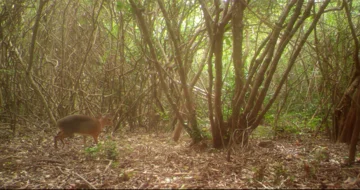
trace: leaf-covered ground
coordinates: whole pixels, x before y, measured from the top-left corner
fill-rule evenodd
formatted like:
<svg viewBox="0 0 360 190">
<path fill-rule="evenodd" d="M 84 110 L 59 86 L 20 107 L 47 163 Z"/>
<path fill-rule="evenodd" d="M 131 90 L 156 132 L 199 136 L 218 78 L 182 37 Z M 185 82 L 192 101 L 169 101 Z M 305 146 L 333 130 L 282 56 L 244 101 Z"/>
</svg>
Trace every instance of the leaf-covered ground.
<svg viewBox="0 0 360 190">
<path fill-rule="evenodd" d="M 272 188 L 360 188 L 360 165 L 347 166 L 343 164 L 346 157 L 348 148 L 343 144 L 334 144 L 325 139 L 317 139 L 304 135 L 297 138 L 272 141 L 268 140 L 252 139 L 248 147 L 244 148 L 234 147 L 231 153 L 231 162 L 226 161 L 228 150 L 215 150 L 205 143 L 195 146 L 189 147 L 190 139 L 184 134 L 179 143 L 173 142 L 167 133 L 148 134 L 144 133 L 133 133 L 114 135 L 116 138 L 110 138 L 102 133 L 100 147 L 84 148 L 81 135 L 68 140 L 69 144 L 56 151 L 53 146 L 53 133 L 43 131 L 29 133 L 19 134 L 14 138 L 1 138 L 0 157 L 0 188 L 132 188 Z M 89 147 L 93 140 L 88 138 L 87 143 Z"/>
</svg>

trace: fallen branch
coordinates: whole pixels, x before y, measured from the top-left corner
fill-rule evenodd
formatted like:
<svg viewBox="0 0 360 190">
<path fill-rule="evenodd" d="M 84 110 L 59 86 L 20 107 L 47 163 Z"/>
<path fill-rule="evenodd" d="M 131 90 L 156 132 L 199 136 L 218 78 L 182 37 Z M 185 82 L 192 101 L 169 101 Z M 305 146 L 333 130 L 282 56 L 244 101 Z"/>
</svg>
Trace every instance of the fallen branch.
<svg viewBox="0 0 360 190">
<path fill-rule="evenodd" d="M 108 169 L 112 163 L 113 160 L 110 160 L 109 164 L 108 164 L 103 173 L 105 173 Z"/>
<path fill-rule="evenodd" d="M 86 179 L 77 173 L 75 171 L 74 174 L 75 174 L 80 178 L 92 188 L 92 189 L 96 189 L 96 187 L 94 186 L 88 181 Z"/>
<path fill-rule="evenodd" d="M 64 162 L 59 160 L 45 159 L 36 159 L 32 161 L 37 162 L 35 161 L 40 162 L 44 162 L 53 163 L 57 163 L 64 164 Z"/>
</svg>

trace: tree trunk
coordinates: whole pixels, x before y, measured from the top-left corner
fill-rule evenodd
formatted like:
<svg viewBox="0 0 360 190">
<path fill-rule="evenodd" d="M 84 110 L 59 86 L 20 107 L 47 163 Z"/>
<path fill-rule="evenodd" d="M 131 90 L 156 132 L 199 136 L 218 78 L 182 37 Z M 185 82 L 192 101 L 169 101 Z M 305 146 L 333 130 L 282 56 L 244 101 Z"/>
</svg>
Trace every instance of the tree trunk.
<svg viewBox="0 0 360 190">
<path fill-rule="evenodd" d="M 129 0 L 129 1 L 134 12 L 138 20 L 138 24 L 144 38 L 145 43 L 148 45 L 149 50 L 152 61 L 157 71 L 161 87 L 162 88 L 167 99 L 171 107 L 171 108 L 175 113 L 180 123 L 185 129 L 188 133 L 194 142 L 200 141 L 201 137 L 197 131 L 193 132 L 193 128 L 198 126 L 196 125 L 191 128 L 186 124 L 184 119 L 180 113 L 178 106 L 175 103 L 173 99 L 170 95 L 169 93 L 169 89 L 166 84 L 165 81 L 163 74 L 163 70 L 157 58 L 157 57 L 154 46 L 149 33 L 147 26 L 140 10 L 137 6 L 133 0 Z M 190 118 L 190 125 L 192 124 Z M 192 116 L 190 117 L 195 117 L 196 120 L 196 116 Z"/>
<path fill-rule="evenodd" d="M 353 59 L 355 71 L 352 78 L 351 82 L 349 86 L 344 93 L 334 113 L 334 131 L 336 132 L 337 142 L 354 143 L 350 139 L 351 136 L 355 135 L 354 133 L 357 129 L 356 123 L 357 125 L 359 115 L 357 111 L 358 109 L 356 103 L 356 91 L 359 91 L 360 79 L 360 62 L 358 54 L 360 47 L 359 40 L 358 40 L 354 24 L 353 24 L 349 6 L 347 1 L 343 1 L 346 15 L 347 15 L 348 22 L 351 32 L 354 43 Z M 350 152 L 354 151 L 352 150 L 351 146 Z"/>
<path fill-rule="evenodd" d="M 235 87 L 234 94 L 232 102 L 232 114 L 228 121 L 230 128 L 230 136 L 234 133 L 236 128 L 240 128 L 240 111 L 241 107 L 239 106 L 239 102 L 237 102 L 237 95 L 239 95 L 244 87 L 245 79 L 244 71 L 243 54 L 243 42 L 244 34 L 243 36 L 244 30 L 244 13 L 246 6 L 246 2 L 243 0 L 237 0 L 239 1 L 234 1 L 232 17 L 232 21 L 233 25 L 232 29 L 233 41 L 233 63 L 235 71 Z"/>
<path fill-rule="evenodd" d="M 222 94 L 221 92 L 223 83 L 222 78 L 222 60 L 223 42 L 224 28 L 219 27 L 216 34 L 214 39 L 215 41 L 214 56 L 215 54 L 215 76 L 214 95 L 215 93 L 214 102 L 214 113 L 215 119 L 214 123 L 215 125 L 212 129 L 213 140 L 213 144 L 214 148 L 220 148 L 224 146 L 222 134 L 223 136 L 224 131 L 221 129 L 223 128 L 223 124 L 222 105 L 221 98 Z"/>
<path fill-rule="evenodd" d="M 226 128 L 224 124 L 223 116 L 222 111 L 222 103 L 221 99 L 222 97 L 222 93 L 223 79 L 222 70 L 223 42 L 225 27 L 231 18 L 231 13 L 226 12 L 228 4 L 226 4 L 225 9 L 223 13 L 222 21 L 219 23 L 215 22 L 214 25 L 214 45 L 215 67 L 215 71 L 214 100 L 214 115 L 215 119 L 214 122 L 214 126 L 211 126 L 212 133 L 213 143 L 214 148 L 220 148 L 224 147 L 227 143 L 224 139 L 229 140 Z"/>
<path fill-rule="evenodd" d="M 355 159 L 356 151 L 356 147 L 358 142 L 360 131 L 360 83 L 357 88 L 357 92 L 355 97 L 354 98 L 354 102 L 353 107 L 355 107 L 355 110 L 354 110 L 356 117 L 352 120 L 354 120 L 354 123 L 352 127 L 353 129 L 352 138 L 351 136 L 351 141 L 349 149 L 349 158 L 348 162 L 350 163 L 354 163 Z"/>
<path fill-rule="evenodd" d="M 179 37 L 176 37 L 175 33 L 173 30 L 174 27 L 171 24 L 170 19 L 165 9 L 164 4 L 162 0 L 158 0 L 158 3 L 164 16 L 167 27 L 168 32 L 171 39 L 173 43 L 175 51 L 175 62 L 177 63 L 178 67 L 179 74 L 185 100 L 185 105 L 187 110 L 189 123 L 192 130 L 192 134 L 191 135 L 194 142 L 195 143 L 196 143 L 202 140 L 201 132 L 200 131 L 198 127 L 196 115 L 195 105 L 192 97 L 190 93 L 186 78 L 186 74 L 182 58 L 181 52 L 179 47 L 178 42 Z"/>
<path fill-rule="evenodd" d="M 26 75 L 32 87 L 38 95 L 40 98 L 50 119 L 51 124 L 55 126 L 56 124 L 56 119 L 55 119 L 48 103 L 45 97 L 42 93 L 39 87 L 34 80 L 32 74 L 33 76 L 33 63 L 35 51 L 35 45 L 37 36 L 37 32 L 39 27 L 39 23 L 41 18 L 41 15 L 43 8 L 47 2 L 48 1 L 42 0 L 40 0 L 40 3 L 36 16 L 35 24 L 33 28 L 33 34 L 30 46 L 29 53 L 30 54 L 28 66 L 26 73 Z M 20 54 L 19 56 L 18 51 L 16 51 L 17 55 L 18 56 L 20 60 L 22 60 Z"/>
</svg>

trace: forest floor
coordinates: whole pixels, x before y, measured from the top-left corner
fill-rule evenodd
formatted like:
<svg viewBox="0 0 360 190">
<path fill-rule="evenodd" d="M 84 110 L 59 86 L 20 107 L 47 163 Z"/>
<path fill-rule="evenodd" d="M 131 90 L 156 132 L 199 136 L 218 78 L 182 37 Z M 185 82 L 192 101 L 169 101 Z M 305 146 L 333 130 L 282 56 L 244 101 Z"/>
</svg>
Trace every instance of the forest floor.
<svg viewBox="0 0 360 190">
<path fill-rule="evenodd" d="M 55 149 L 53 145 L 53 136 L 57 133 L 33 130 L 33 133 L 20 133 L 14 138 L 0 138 L 0 188 L 35 188 L 39 189 L 50 188 L 64 188 L 68 189 L 83 188 L 189 188 L 289 188 L 360 188 L 360 165 L 356 163 L 350 167 L 344 164 L 348 149 L 345 144 L 334 144 L 323 138 L 316 138 L 306 135 L 274 141 L 263 139 L 251 139 L 249 145 L 245 148 L 234 147 L 231 156 L 230 162 L 226 161 L 227 155 L 227 150 L 216 150 L 205 144 L 190 147 L 190 140 L 184 133 L 178 143 L 172 142 L 170 134 L 166 133 L 151 134 L 137 133 L 120 134 L 113 138 L 103 134 L 100 137 L 100 146 L 84 148 L 81 136 L 76 136 L 63 148 Z M 86 142 L 90 147 L 90 137 Z"/>
</svg>

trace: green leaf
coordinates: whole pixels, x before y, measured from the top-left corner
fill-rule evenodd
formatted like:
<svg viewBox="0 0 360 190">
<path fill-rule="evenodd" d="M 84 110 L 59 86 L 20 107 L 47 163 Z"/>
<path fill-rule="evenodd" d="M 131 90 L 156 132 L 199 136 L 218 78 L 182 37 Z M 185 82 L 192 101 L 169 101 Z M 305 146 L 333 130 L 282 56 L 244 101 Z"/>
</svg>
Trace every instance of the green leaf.
<svg viewBox="0 0 360 190">
<path fill-rule="evenodd" d="M 123 10 L 124 6 L 123 2 L 120 0 L 118 0 L 116 3 L 116 7 L 117 11 L 119 11 Z"/>
</svg>

